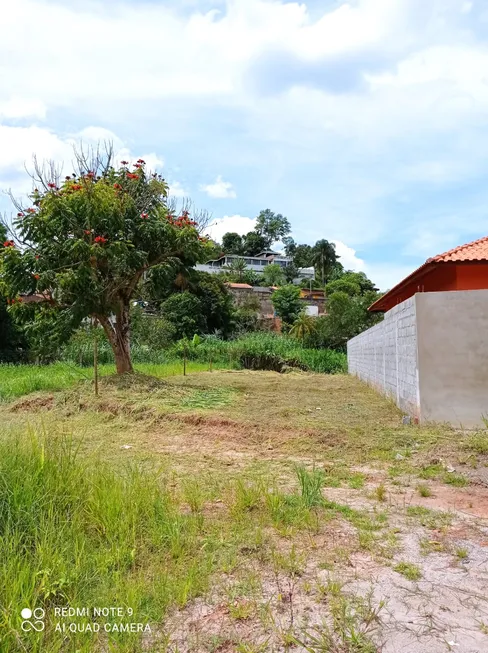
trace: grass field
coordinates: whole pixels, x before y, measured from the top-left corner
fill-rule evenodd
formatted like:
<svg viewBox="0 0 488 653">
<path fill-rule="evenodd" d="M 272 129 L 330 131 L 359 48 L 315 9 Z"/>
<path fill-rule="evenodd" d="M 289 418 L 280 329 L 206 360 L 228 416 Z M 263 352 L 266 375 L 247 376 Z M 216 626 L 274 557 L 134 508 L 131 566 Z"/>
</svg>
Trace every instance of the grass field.
<svg viewBox="0 0 488 653">
<path fill-rule="evenodd" d="M 56 391 L 65 390 L 75 385 L 81 381 L 89 381 L 93 379 L 93 368 L 77 366 L 66 362 L 60 362 L 45 366 L 27 365 L 0 365 L 0 401 L 9 400 L 37 391 Z M 183 374 L 183 361 L 173 361 L 159 364 L 139 363 L 134 366 L 139 373 L 152 375 L 158 378 Z M 209 370 L 209 364 L 196 361 L 186 361 L 187 373 L 194 373 Z M 115 365 L 107 364 L 99 367 L 100 376 L 107 376 L 115 373 Z M 218 362 L 212 365 L 214 369 L 220 369 L 227 366 Z"/>
<path fill-rule="evenodd" d="M 0 367 L 1 406 L 0 471 L 0 651 L 4 652 L 124 651 L 232 652 L 303 651 L 345 653 L 450 651 L 464 652 L 488 649 L 488 598 L 486 594 L 488 518 L 487 468 L 488 438 L 485 432 L 464 435 L 446 427 L 404 425 L 397 408 L 364 385 L 348 376 L 219 370 L 208 372 L 193 363 L 188 376 L 176 375 L 178 367 L 138 365 L 141 374 L 119 380 L 105 374 L 95 398 L 91 379 L 78 380 L 80 371 L 56 364 L 37 376 L 36 369 Z M 22 631 L 21 608 L 45 610 L 43 631 Z M 118 607 L 119 615 L 93 615 L 94 608 Z M 86 612 L 71 616 L 59 612 L 69 606 Z"/>
</svg>

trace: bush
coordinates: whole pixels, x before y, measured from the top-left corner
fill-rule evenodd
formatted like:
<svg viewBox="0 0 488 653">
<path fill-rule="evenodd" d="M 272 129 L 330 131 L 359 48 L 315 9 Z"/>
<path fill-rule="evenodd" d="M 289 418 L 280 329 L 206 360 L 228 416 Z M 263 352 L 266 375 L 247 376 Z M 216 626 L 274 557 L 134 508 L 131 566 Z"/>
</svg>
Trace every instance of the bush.
<svg viewBox="0 0 488 653">
<path fill-rule="evenodd" d="M 291 284 L 282 287 L 275 291 L 272 296 L 271 299 L 277 315 L 281 318 L 284 324 L 291 325 L 298 317 L 303 307 L 300 298 L 300 288 Z"/>
<path fill-rule="evenodd" d="M 144 344 L 133 344 L 131 348 L 132 359 L 136 363 L 164 363 L 177 360 L 181 360 L 185 357 L 189 360 L 205 363 L 211 361 L 231 368 L 268 369 L 283 371 L 288 367 L 293 367 L 308 371 L 323 373 L 334 373 L 345 372 L 347 368 L 347 359 L 345 354 L 327 349 L 312 349 L 304 348 L 299 340 L 288 336 L 267 332 L 258 332 L 242 336 L 234 340 L 226 340 L 213 336 L 207 336 L 195 340 L 183 339 L 171 344 L 164 349 L 154 348 Z M 113 354 L 102 330 L 95 331 L 89 330 L 79 330 L 62 351 L 61 359 L 85 366 L 91 366 L 93 362 L 93 339 L 96 332 L 98 339 L 98 357 L 101 364 L 113 363 Z"/>
</svg>

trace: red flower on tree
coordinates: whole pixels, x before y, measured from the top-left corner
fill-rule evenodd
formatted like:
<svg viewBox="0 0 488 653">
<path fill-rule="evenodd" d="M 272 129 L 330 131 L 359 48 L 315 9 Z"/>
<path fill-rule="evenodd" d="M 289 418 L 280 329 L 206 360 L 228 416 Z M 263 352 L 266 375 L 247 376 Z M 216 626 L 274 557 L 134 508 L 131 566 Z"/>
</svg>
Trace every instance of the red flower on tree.
<svg viewBox="0 0 488 653">
<path fill-rule="evenodd" d="M 102 245 L 106 243 L 107 241 L 107 239 L 101 236 L 97 236 L 94 240 L 95 243 Z"/>
<path fill-rule="evenodd" d="M 139 159 L 138 158 L 137 163 L 140 164 L 144 165 L 145 163 L 145 161 L 141 159 Z"/>
<path fill-rule="evenodd" d="M 55 189 L 56 188 L 56 184 L 51 182 L 49 184 L 48 182 L 48 187 L 52 189 Z"/>
<path fill-rule="evenodd" d="M 40 256 L 39 258 L 39 255 L 35 255 L 35 259 L 38 260 L 39 260 Z"/>
<path fill-rule="evenodd" d="M 121 161 L 121 165 L 125 166 L 128 165 L 129 162 L 127 161 Z"/>
<path fill-rule="evenodd" d="M 40 275 L 38 274 L 33 274 L 34 279 L 38 280 L 39 278 L 40 280 Z"/>
<path fill-rule="evenodd" d="M 10 247 L 15 247 L 15 244 L 13 240 L 8 240 L 3 243 L 3 245 L 5 248 Z"/>
<path fill-rule="evenodd" d="M 17 212 L 17 217 L 19 218 L 24 217 L 24 213 L 20 212 L 18 214 Z"/>
<path fill-rule="evenodd" d="M 82 189 L 82 186 L 79 184 L 75 184 L 71 187 L 73 191 L 78 191 Z"/>
<path fill-rule="evenodd" d="M 27 209 L 28 214 L 29 213 L 32 214 L 36 212 L 35 208 L 31 208 L 33 207 Z"/>
<path fill-rule="evenodd" d="M 141 214 L 141 218 L 144 219 L 148 219 L 149 215 L 149 214 L 144 212 L 142 213 Z"/>
<path fill-rule="evenodd" d="M 131 173 L 127 173 L 127 178 L 130 179 L 139 179 L 139 175 L 137 174 Z"/>
<path fill-rule="evenodd" d="M 113 187 L 117 190 L 121 190 L 122 188 L 122 186 L 120 184 L 116 183 L 114 183 Z"/>
</svg>

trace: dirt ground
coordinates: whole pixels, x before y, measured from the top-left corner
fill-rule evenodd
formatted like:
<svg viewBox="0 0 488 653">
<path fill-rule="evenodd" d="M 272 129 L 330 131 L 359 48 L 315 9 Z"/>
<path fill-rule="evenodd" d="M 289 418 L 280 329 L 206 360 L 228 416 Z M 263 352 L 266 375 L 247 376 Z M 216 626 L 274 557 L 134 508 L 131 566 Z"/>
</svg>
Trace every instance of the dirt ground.
<svg viewBox="0 0 488 653">
<path fill-rule="evenodd" d="M 480 653 L 488 651 L 488 434 L 462 433 L 441 425 L 404 425 L 396 407 L 356 380 L 345 376 L 248 372 L 215 372 L 176 378 L 147 387 L 143 381 L 127 386 L 103 384 L 100 398 L 93 397 L 90 385 L 67 392 L 25 397 L 1 408 L 2 424 L 13 430 L 27 424 L 39 424 L 54 437 L 67 429 L 76 434 L 85 453 L 103 452 L 104 458 L 116 464 L 129 460 L 161 465 L 173 475 L 176 489 L 186 479 L 197 479 L 203 489 L 200 509 L 207 519 L 228 520 L 229 538 L 243 519 L 248 529 L 229 568 L 220 566 L 207 593 L 171 610 L 159 628 L 166 638 L 165 650 L 175 652 L 232 651 L 254 653 L 261 651 L 305 651 L 409 653 Z M 308 470 L 310 483 L 318 479 L 320 499 L 308 500 L 296 466 Z M 293 499 L 305 501 L 307 521 L 302 523 Z M 285 497 L 278 520 L 274 503 L 277 496 Z M 247 501 L 235 518 L 237 501 Z M 190 510 L 191 503 L 182 499 L 182 509 Z"/>
</svg>

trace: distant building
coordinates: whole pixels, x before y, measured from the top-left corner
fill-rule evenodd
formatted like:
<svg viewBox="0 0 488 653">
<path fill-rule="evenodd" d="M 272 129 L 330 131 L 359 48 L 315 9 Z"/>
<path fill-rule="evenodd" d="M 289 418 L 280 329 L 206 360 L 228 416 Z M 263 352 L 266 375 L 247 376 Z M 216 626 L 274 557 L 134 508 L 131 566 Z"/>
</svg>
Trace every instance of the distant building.
<svg viewBox="0 0 488 653">
<path fill-rule="evenodd" d="M 262 319 L 270 319 L 276 317 L 274 307 L 271 299 L 273 292 L 278 288 L 271 286 L 252 286 L 242 283 L 225 283 L 233 297 L 237 306 L 242 306 L 249 302 L 249 299 L 253 297 L 257 299 L 259 303 L 258 316 Z M 300 297 L 303 304 L 303 308 L 307 314 L 317 317 L 325 313 L 325 303 L 323 293 L 321 297 L 312 297 L 307 294 L 302 292 Z"/>
<path fill-rule="evenodd" d="M 244 260 L 246 264 L 246 270 L 262 274 L 267 265 L 276 264 L 283 268 L 285 268 L 292 265 L 292 259 L 271 250 L 266 250 L 254 256 L 243 256 L 231 254 L 225 254 L 217 259 L 209 261 L 204 264 L 198 264 L 195 266 L 197 270 L 212 273 L 225 272 L 228 267 L 236 260 Z M 314 279 L 314 268 L 301 268 L 298 273 L 298 279 Z"/>
</svg>

